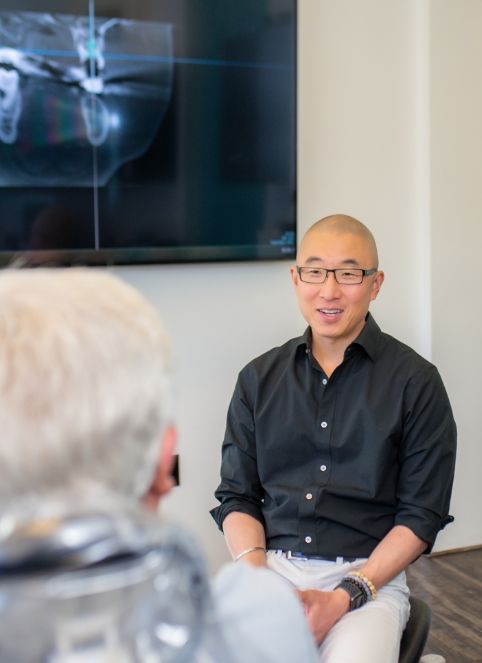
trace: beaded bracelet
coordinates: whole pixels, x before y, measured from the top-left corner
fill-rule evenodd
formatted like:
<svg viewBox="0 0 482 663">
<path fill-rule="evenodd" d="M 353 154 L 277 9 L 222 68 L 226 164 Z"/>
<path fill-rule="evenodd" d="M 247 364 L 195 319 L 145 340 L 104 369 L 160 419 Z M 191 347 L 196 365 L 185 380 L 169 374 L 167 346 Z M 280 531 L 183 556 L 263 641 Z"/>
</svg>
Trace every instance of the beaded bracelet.
<svg viewBox="0 0 482 663">
<path fill-rule="evenodd" d="M 352 577 L 356 579 L 368 589 L 370 595 L 370 599 L 373 600 L 377 597 L 377 590 L 375 586 L 363 573 L 356 571 L 352 571 L 348 573 L 348 577 Z"/>
</svg>

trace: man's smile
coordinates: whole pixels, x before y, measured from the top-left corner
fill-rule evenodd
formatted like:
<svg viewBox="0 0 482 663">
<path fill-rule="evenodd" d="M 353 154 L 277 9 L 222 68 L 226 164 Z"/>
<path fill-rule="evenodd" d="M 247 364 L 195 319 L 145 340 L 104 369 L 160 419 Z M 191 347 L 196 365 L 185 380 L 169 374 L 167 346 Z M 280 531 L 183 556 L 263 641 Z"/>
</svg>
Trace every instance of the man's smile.
<svg viewBox="0 0 482 663">
<path fill-rule="evenodd" d="M 338 309 L 318 308 L 317 310 L 325 314 L 333 314 L 342 313 L 343 311 L 342 309 Z"/>
</svg>

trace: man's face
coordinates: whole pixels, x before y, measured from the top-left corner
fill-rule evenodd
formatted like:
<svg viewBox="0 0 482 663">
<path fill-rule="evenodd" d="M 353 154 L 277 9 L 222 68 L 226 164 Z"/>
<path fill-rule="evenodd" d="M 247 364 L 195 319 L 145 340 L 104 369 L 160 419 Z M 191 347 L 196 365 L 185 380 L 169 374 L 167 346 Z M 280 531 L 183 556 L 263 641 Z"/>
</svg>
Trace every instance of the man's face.
<svg viewBox="0 0 482 663">
<path fill-rule="evenodd" d="M 370 302 L 376 298 L 383 282 L 384 274 L 380 271 L 370 276 L 365 276 L 361 284 L 353 285 L 341 285 L 336 282 L 333 273 L 329 273 L 324 284 L 310 284 L 301 281 L 294 266 L 291 273 L 300 309 L 305 319 L 311 328 L 315 344 L 327 341 L 342 341 L 345 348 L 358 336 L 364 325 Z M 366 269 L 374 268 L 376 259 L 372 246 L 364 237 L 346 233 L 341 234 L 328 230 L 313 230 L 306 235 L 298 252 L 297 261 L 298 266 L 307 266 L 334 269 L 347 267 Z"/>
</svg>

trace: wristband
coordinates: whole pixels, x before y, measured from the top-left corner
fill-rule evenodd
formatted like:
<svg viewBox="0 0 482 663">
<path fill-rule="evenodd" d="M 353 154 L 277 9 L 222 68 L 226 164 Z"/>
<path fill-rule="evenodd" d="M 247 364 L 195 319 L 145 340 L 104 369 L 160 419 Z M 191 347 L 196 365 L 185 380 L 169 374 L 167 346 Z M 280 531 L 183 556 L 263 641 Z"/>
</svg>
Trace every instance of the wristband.
<svg viewBox="0 0 482 663">
<path fill-rule="evenodd" d="M 349 608 L 350 612 L 359 608 L 366 604 L 368 600 L 368 596 L 363 587 L 356 582 L 354 578 L 346 576 L 340 582 L 335 589 L 342 588 L 349 596 L 350 601 Z"/>
</svg>

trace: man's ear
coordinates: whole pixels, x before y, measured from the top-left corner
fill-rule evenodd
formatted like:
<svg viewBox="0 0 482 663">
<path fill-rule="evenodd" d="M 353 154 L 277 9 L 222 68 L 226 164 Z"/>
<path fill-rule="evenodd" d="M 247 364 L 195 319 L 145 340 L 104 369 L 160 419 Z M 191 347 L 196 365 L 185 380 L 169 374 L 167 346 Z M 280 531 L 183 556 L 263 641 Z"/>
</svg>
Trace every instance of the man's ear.
<svg viewBox="0 0 482 663">
<path fill-rule="evenodd" d="M 165 431 L 163 436 L 160 453 L 156 469 L 150 489 L 143 499 L 143 503 L 150 509 L 155 510 L 161 498 L 169 492 L 174 485 L 174 480 L 172 476 L 172 472 L 175 460 L 174 452 L 176 444 L 177 432 L 174 426 L 168 426 Z"/>
<path fill-rule="evenodd" d="M 297 266 L 292 266 L 290 269 L 291 278 L 293 283 L 295 286 L 298 285 L 299 279 L 298 273 L 296 267 Z"/>
<path fill-rule="evenodd" d="M 384 272 L 380 270 L 374 275 L 373 283 L 372 281 L 371 295 L 370 299 L 371 301 L 375 300 L 379 292 L 384 281 Z"/>
</svg>

